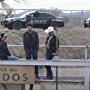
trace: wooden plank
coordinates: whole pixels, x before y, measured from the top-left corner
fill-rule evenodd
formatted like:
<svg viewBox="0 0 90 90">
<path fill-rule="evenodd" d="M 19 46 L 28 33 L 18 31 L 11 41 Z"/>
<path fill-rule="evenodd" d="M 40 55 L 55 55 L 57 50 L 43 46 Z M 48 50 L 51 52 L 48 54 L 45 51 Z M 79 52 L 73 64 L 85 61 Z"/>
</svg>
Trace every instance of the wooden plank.
<svg viewBox="0 0 90 90">
<path fill-rule="evenodd" d="M 35 71 L 34 66 L 12 66 L 14 65 L 10 66 L 9 65 L 7 66 L 1 65 L 0 68 L 0 83 L 14 84 L 25 84 L 23 83 L 34 84 L 35 82 Z"/>
</svg>

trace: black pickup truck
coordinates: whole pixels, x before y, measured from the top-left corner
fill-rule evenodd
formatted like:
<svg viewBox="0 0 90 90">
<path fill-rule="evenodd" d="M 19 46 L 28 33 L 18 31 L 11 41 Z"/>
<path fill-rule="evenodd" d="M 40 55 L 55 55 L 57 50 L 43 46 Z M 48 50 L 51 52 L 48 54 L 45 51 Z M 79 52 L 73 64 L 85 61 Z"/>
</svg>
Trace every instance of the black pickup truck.
<svg viewBox="0 0 90 90">
<path fill-rule="evenodd" d="M 34 11 L 36 12 L 29 12 L 19 17 L 9 18 L 8 18 L 5 20 L 1 21 L 1 25 L 2 25 L 7 28 L 11 30 L 13 29 L 20 30 L 22 28 L 26 28 L 25 24 L 26 26 L 26 23 L 31 22 L 33 23 L 33 27 L 36 28 L 41 28 L 45 29 L 49 26 L 53 26 L 55 28 L 60 27 L 64 27 L 64 23 L 63 18 L 59 18 L 51 14 L 42 12 Z"/>
<path fill-rule="evenodd" d="M 88 27 L 90 28 L 90 18 L 87 18 L 87 20 L 85 20 L 84 25 L 85 28 Z"/>
</svg>

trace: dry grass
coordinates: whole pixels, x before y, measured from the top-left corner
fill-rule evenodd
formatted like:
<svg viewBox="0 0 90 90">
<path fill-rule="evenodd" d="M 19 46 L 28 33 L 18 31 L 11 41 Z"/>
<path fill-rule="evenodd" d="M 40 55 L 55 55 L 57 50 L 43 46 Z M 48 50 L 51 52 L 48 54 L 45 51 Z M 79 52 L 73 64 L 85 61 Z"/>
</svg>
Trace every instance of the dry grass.
<svg viewBox="0 0 90 90">
<path fill-rule="evenodd" d="M 59 36 L 60 41 L 60 45 L 90 45 L 90 30 L 89 28 L 77 27 L 72 27 L 70 28 L 59 28 L 57 34 L 58 38 Z M 23 34 L 26 30 L 27 29 L 23 29 L 19 31 L 5 29 L 1 29 L 0 32 L 0 33 L 3 32 L 7 33 L 8 34 L 7 43 L 10 44 L 23 44 L 22 40 Z M 84 49 L 78 48 L 73 48 L 75 49 L 69 48 L 60 48 L 60 57 L 63 58 L 84 58 Z M 47 34 L 45 34 L 44 30 L 40 29 L 35 29 L 33 30 L 37 31 L 39 36 L 40 44 L 44 44 L 45 42 L 45 41 Z M 39 58 L 43 58 L 45 53 L 45 50 L 41 49 L 40 48 L 39 57 Z M 14 53 L 15 54 L 14 50 L 17 51 L 14 49 L 15 50 L 12 49 L 10 49 L 12 53 L 13 50 Z M 22 49 L 18 51 L 24 52 L 22 50 L 24 49 Z M 22 57 L 24 57 L 23 55 L 25 54 L 22 54 Z M 16 53 L 17 57 L 19 54 L 17 56 L 17 53 Z M 90 50 L 89 51 L 90 53 Z M 21 58 L 21 55 L 20 56 Z"/>
</svg>

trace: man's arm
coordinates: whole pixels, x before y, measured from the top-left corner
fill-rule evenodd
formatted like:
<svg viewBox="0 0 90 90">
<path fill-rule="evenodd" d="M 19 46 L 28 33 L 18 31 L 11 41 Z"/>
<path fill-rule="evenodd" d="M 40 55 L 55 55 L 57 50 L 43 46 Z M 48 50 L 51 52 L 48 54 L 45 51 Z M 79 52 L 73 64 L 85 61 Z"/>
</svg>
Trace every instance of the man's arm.
<svg viewBox="0 0 90 90">
<path fill-rule="evenodd" d="M 37 40 L 36 45 L 39 50 L 39 38 L 37 32 L 36 34 L 36 38 Z"/>
<path fill-rule="evenodd" d="M 7 55 L 11 56 L 11 55 L 8 49 L 7 44 L 8 43 L 4 42 L 4 53 Z"/>
<path fill-rule="evenodd" d="M 27 51 L 27 47 L 26 36 L 24 32 L 23 39 L 24 50 Z"/>
</svg>

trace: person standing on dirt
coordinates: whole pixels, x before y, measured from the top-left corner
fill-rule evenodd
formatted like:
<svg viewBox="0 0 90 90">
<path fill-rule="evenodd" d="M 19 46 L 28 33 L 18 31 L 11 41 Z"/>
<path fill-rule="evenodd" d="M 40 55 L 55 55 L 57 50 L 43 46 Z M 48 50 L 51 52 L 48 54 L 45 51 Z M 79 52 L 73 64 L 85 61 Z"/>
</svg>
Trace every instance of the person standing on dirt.
<svg viewBox="0 0 90 90">
<path fill-rule="evenodd" d="M 26 59 L 29 60 L 32 58 L 35 60 L 39 59 L 38 58 L 39 42 L 39 40 L 37 32 L 33 31 L 32 28 L 32 24 L 30 22 L 26 24 L 27 30 L 24 34 L 23 36 L 23 40 L 24 48 L 26 55 Z M 35 66 L 35 72 L 36 78 L 39 78 L 38 73 L 38 66 Z M 30 88 L 30 90 L 31 90 L 31 89 Z"/>
<path fill-rule="evenodd" d="M 49 26 L 48 29 L 45 29 L 45 32 L 49 34 L 48 35 L 46 39 L 45 45 L 46 49 L 46 60 L 52 60 L 52 59 L 54 56 L 59 47 L 59 40 L 55 34 L 54 33 L 55 30 L 54 29 L 52 26 Z M 47 75 L 46 79 L 53 79 L 53 74 L 51 68 L 51 66 L 45 66 L 47 71 Z"/>
</svg>

